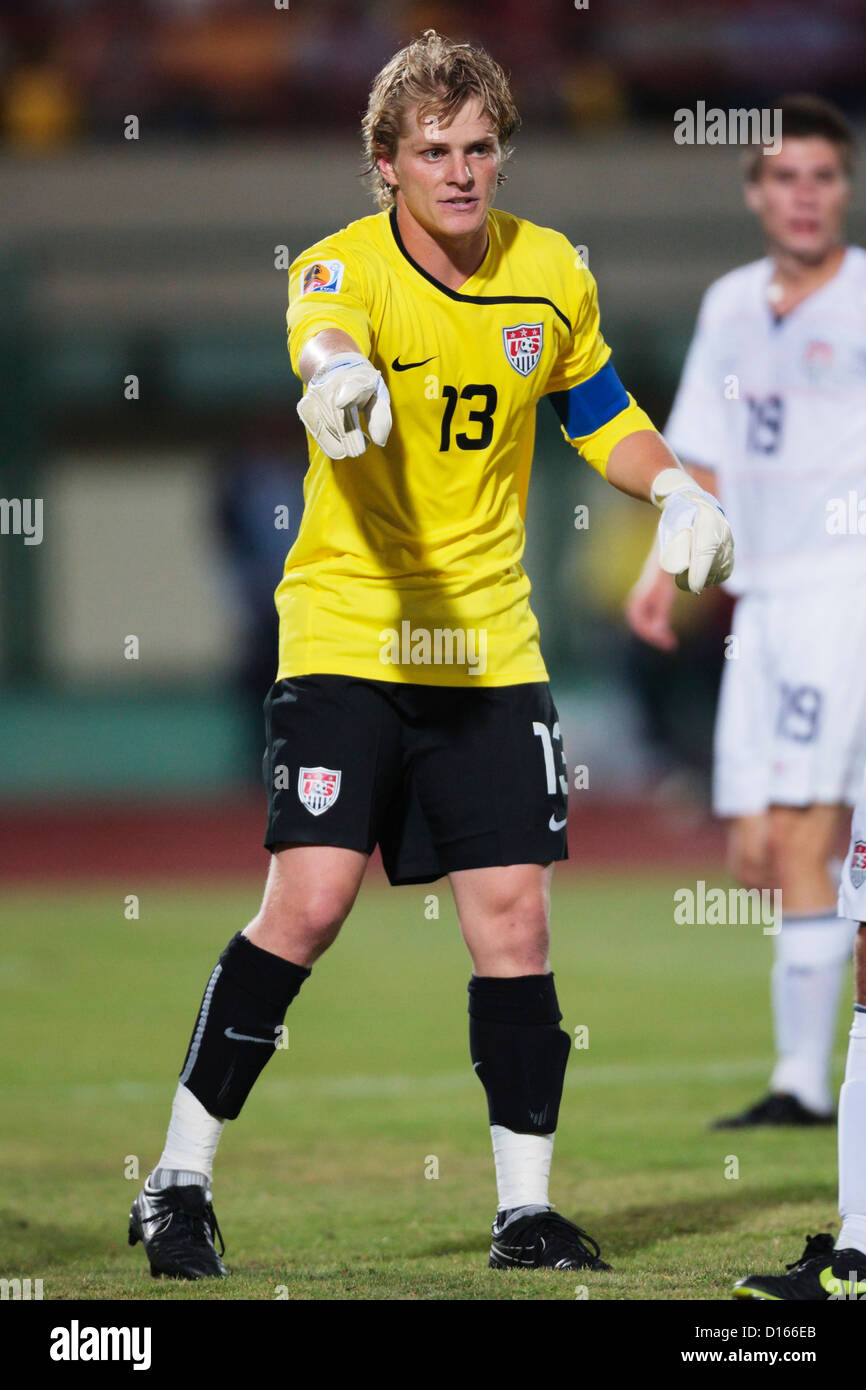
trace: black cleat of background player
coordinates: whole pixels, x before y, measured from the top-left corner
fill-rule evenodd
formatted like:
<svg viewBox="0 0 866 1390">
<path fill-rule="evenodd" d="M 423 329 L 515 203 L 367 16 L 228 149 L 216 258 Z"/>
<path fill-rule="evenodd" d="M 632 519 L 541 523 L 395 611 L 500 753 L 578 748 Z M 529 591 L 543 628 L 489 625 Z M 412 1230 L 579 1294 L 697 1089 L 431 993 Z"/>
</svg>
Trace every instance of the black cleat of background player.
<svg viewBox="0 0 866 1390">
<path fill-rule="evenodd" d="M 537 1212 L 515 1220 L 502 1227 L 495 1223 L 492 1229 L 493 1238 L 488 1267 L 498 1269 L 516 1269 L 547 1268 L 565 1270 L 589 1269 L 599 1271 L 609 1270 L 610 1266 L 600 1259 L 600 1248 L 592 1237 L 554 1211 Z"/>
<path fill-rule="evenodd" d="M 806 1237 L 806 1247 L 800 1259 L 787 1266 L 788 1273 L 780 1275 L 754 1275 L 738 1281 L 732 1291 L 733 1298 L 766 1301 L 822 1301 L 852 1299 L 859 1300 L 866 1295 L 866 1254 L 853 1249 L 835 1250 L 833 1238 L 828 1232 Z"/>
<path fill-rule="evenodd" d="M 205 1277 L 225 1277 L 227 1272 L 220 1256 L 226 1250 L 208 1194 L 202 1186 L 172 1186 L 162 1189 L 152 1189 L 147 1182 L 132 1204 L 129 1222 L 129 1244 L 134 1245 L 140 1240 L 150 1261 L 151 1275 L 193 1280 Z M 221 1249 L 218 1255 L 214 1242 L 214 1232 L 219 1237 Z"/>
<path fill-rule="evenodd" d="M 728 1129 L 761 1126 L 793 1126 L 797 1127 L 831 1125 L 836 1122 L 835 1112 L 825 1113 L 814 1111 L 803 1105 L 794 1095 L 785 1093 L 771 1093 L 738 1114 L 718 1119 L 711 1124 L 711 1129 Z"/>
</svg>

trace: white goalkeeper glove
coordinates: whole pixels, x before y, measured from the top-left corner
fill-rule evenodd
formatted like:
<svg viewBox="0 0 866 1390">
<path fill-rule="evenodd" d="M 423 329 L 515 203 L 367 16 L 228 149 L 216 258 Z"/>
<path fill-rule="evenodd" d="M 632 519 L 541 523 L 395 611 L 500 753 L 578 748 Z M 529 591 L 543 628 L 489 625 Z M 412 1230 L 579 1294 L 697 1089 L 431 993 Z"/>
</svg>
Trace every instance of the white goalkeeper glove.
<svg viewBox="0 0 866 1390">
<path fill-rule="evenodd" d="M 367 419 L 367 435 L 374 444 L 381 446 L 386 443 L 391 427 L 390 395 L 381 374 L 361 353 L 341 352 L 328 359 L 311 377 L 306 392 L 297 406 L 297 412 L 303 424 L 328 457 L 334 460 L 360 456 L 366 449 L 367 440 L 359 419 L 359 411 L 365 410 Z"/>
<path fill-rule="evenodd" d="M 662 512 L 658 528 L 658 555 L 662 569 L 676 576 L 677 588 L 699 594 L 706 585 L 719 584 L 729 577 L 733 568 L 734 552 L 732 532 L 722 510 L 714 496 L 702 488 L 682 468 L 670 467 L 658 474 L 651 485 L 651 501 Z"/>
</svg>

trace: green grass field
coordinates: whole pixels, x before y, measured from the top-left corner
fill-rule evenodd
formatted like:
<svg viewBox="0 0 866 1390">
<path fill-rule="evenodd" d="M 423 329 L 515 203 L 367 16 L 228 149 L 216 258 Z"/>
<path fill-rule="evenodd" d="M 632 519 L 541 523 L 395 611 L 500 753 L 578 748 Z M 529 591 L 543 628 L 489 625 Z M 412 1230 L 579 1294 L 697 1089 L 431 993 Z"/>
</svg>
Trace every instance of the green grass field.
<svg viewBox="0 0 866 1390">
<path fill-rule="evenodd" d="M 42 1278 L 45 1299 L 575 1299 L 579 1281 L 573 1273 L 499 1273 L 486 1269 L 495 1191 L 484 1095 L 468 1060 L 466 988 L 470 968 L 446 885 L 439 885 L 440 919 L 425 919 L 425 888 L 392 889 L 370 882 L 332 951 L 318 965 L 287 1016 L 291 1047 L 274 1055 L 240 1119 L 226 1127 L 215 1171 L 215 1207 L 225 1236 L 231 1280 L 193 1285 L 151 1279 L 141 1248 L 126 1245 L 126 1213 L 140 1182 L 124 1175 L 138 1163 L 142 1178 L 159 1155 L 173 1089 L 205 981 L 225 941 L 258 909 L 259 885 L 140 889 L 140 920 L 125 920 L 125 888 L 15 893 L 2 905 L 3 1183 L 0 1240 L 3 1276 Z M 589 1047 L 571 1052 L 550 1192 L 559 1210 L 595 1235 L 615 1271 L 585 1277 L 590 1299 L 720 1299 L 737 1276 L 799 1256 L 805 1232 L 836 1226 L 835 1131 L 711 1133 L 707 1121 L 754 1098 L 765 1086 L 770 1058 L 768 975 L 772 944 L 759 927 L 676 926 L 671 897 L 680 877 L 641 876 L 559 877 L 553 904 L 554 966 L 565 1028 L 589 1027 Z M 847 1006 L 840 1015 L 837 1080 L 843 1061 Z"/>
</svg>

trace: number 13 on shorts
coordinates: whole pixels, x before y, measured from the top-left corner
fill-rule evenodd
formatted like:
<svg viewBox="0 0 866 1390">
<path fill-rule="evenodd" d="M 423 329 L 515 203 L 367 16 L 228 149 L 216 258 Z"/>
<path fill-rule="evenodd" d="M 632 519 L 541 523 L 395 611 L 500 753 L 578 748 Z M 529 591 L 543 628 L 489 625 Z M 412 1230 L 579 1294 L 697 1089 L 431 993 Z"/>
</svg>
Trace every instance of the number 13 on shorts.
<svg viewBox="0 0 866 1390">
<path fill-rule="evenodd" d="M 569 788 L 567 767 L 559 722 L 554 723 L 550 731 L 543 722 L 533 721 L 533 733 L 540 738 L 543 752 L 548 794 L 556 796 L 558 792 L 567 797 Z M 558 745 L 558 753 L 561 766 L 561 770 L 558 775 L 558 788 L 557 784 L 556 759 L 554 744 Z"/>
</svg>

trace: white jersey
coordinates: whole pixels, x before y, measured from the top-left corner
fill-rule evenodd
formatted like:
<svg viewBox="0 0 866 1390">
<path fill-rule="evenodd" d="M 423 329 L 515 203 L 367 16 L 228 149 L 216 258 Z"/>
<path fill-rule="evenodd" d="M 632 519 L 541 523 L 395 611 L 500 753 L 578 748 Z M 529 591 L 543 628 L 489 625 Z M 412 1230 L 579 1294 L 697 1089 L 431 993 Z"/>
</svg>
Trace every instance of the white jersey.
<svg viewBox="0 0 866 1390">
<path fill-rule="evenodd" d="M 790 591 L 824 581 L 843 586 L 866 579 L 866 250 L 849 246 L 836 276 L 779 320 L 766 297 L 774 266 L 769 257 L 734 270 L 713 283 L 705 294 L 675 402 L 664 434 L 682 461 L 706 466 L 717 471 L 719 497 L 735 536 L 735 568 L 727 588 L 734 593 Z"/>
</svg>

